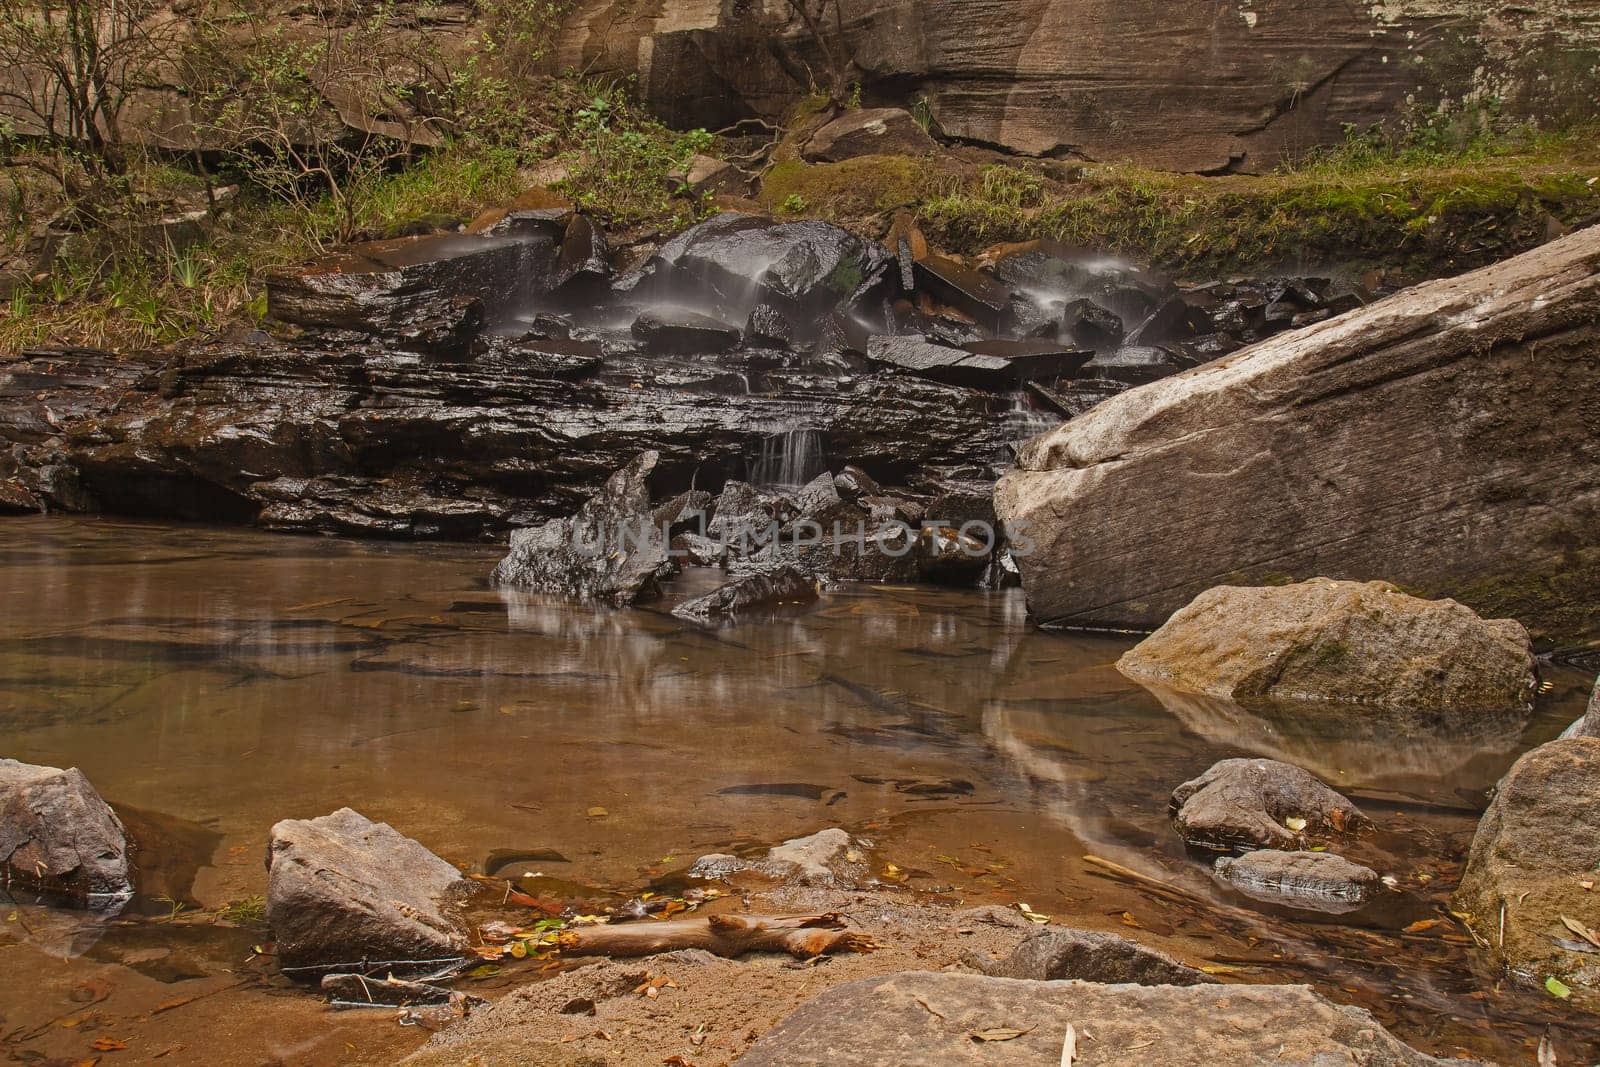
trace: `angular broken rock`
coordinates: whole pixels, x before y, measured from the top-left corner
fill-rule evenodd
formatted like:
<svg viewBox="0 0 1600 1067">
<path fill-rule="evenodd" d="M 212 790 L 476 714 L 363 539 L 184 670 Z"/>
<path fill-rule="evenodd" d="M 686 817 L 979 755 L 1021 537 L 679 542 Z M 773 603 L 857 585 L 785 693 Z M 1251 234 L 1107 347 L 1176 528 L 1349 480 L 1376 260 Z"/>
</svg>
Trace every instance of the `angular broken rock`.
<svg viewBox="0 0 1600 1067">
<path fill-rule="evenodd" d="M 660 455 L 650 450 L 610 477 L 599 494 L 587 501 L 575 516 L 512 532 L 509 551 L 491 573 L 492 584 L 522 587 L 578 600 L 600 600 L 620 607 L 657 593 L 656 576 L 669 561 L 666 542 L 652 512 L 647 480 Z"/>
<path fill-rule="evenodd" d="M 1198 777 L 1175 788 L 1171 801 L 1175 826 L 1183 839 L 1191 845 L 1222 850 L 1241 848 L 1297 848 L 1303 841 L 1304 831 L 1342 833 L 1370 825 L 1369 821 L 1352 802 L 1297 766 L 1269 759 L 1237 758 L 1221 760 Z M 1296 820 L 1300 830 L 1291 829 L 1287 821 Z"/>
<path fill-rule="evenodd" d="M 444 234 L 358 244 L 304 266 L 274 271 L 267 279 L 268 310 L 273 318 L 298 325 L 358 330 L 403 340 L 422 323 L 460 319 L 462 301 L 477 301 L 490 322 L 519 307 L 527 297 L 547 289 L 555 254 L 555 240 L 544 234 L 524 237 L 471 234 Z"/>
<path fill-rule="evenodd" d="M 122 823 L 78 768 L 59 769 L 0 758 L 0 883 L 25 887 L 94 906 L 110 898 L 127 898 L 133 893 L 128 857 L 129 848 Z"/>
<path fill-rule="evenodd" d="M 806 604 L 817 600 L 817 579 L 791 566 L 783 566 L 770 571 L 753 573 L 734 580 L 708 593 L 684 602 L 673 609 L 672 614 L 677 617 L 699 622 L 730 618 L 747 613 L 773 610 L 783 605 Z"/>
<path fill-rule="evenodd" d="M 722 352 L 734 347 L 740 340 L 740 329 L 712 317 L 681 309 L 663 309 L 644 312 L 633 323 L 631 331 L 651 352 L 683 355 Z"/>
<path fill-rule="evenodd" d="M 1070 373 L 1090 360 L 1090 353 L 1043 342 L 979 342 L 964 348 L 955 348 L 933 342 L 919 336 L 879 335 L 868 338 L 867 356 L 872 362 L 947 384 L 994 391 L 1004 391 L 1017 388 L 1024 382 L 1038 378 L 1051 378 Z"/>
<path fill-rule="evenodd" d="M 1600 955 L 1593 944 L 1562 921 L 1564 915 L 1591 929 L 1600 928 L 1595 887 L 1600 844 L 1600 738 L 1580 737 L 1543 744 L 1522 756 L 1503 777 L 1473 839 L 1464 875 L 1454 900 L 1503 969 L 1521 982 L 1538 985 L 1551 975 L 1559 976 L 1581 1003 L 1600 1006 Z"/>
<path fill-rule="evenodd" d="M 806 837 L 788 840 L 770 849 L 765 859 L 756 865 L 756 869 L 766 875 L 791 884 L 819 887 L 854 884 L 864 871 L 860 858 L 854 854 L 854 845 L 849 834 L 840 828 L 828 828 Z"/>
<path fill-rule="evenodd" d="M 802 157 L 811 162 L 835 162 L 864 155 L 883 154 L 920 156 L 936 150 L 937 144 L 912 115 L 902 108 L 850 109 L 815 132 L 802 150 Z"/>
<path fill-rule="evenodd" d="M 1336 913 L 1354 910 L 1367 902 L 1381 881 L 1376 871 L 1327 852 L 1267 850 L 1251 851 L 1239 857 L 1219 857 L 1213 867 L 1217 875 L 1253 899 L 1311 910 Z"/>
<path fill-rule="evenodd" d="M 1425 596 L 1454 596 L 1487 615 L 1510 615 L 1552 640 L 1576 645 L 1597 636 L 1592 592 L 1600 578 L 1600 440 L 1592 421 L 1593 356 L 1600 332 L 1592 311 L 1600 297 L 1600 226 L 1592 226 L 1472 274 L 1426 283 L 1325 322 L 1275 337 L 1193 370 L 1116 396 L 1019 449 L 1017 465 L 996 487 L 996 504 L 1007 526 L 1024 525 L 1035 549 L 1019 559 L 1030 612 L 1043 623 L 1150 629 L 1230 573 L 1241 583 L 1317 574 L 1340 578 L 1385 577 Z M 1136 566 L 1128 564 L 1128 530 L 1160 531 L 1141 545 Z"/>
<path fill-rule="evenodd" d="M 740 1060 L 741 1067 L 792 1067 L 799 1064 L 827 1064 L 831 1067 L 877 1067 L 884 1064 L 954 1065 L 999 1063 L 1053 1067 L 1063 1062 L 1063 1038 L 1070 1024 L 1078 1036 L 1078 1052 L 1109 1050 L 1078 1062 L 1151 1064 L 1163 1067 L 1308 1067 L 1353 1063 L 1371 1067 L 1466 1067 L 1467 1061 L 1434 1059 L 1397 1041 L 1368 1011 L 1334 1004 L 1304 985 L 1108 985 L 1075 981 L 1043 982 L 963 974 L 912 971 L 859 980 L 830 988 L 798 1009 L 751 1047 Z M 974 1040 L 969 1034 L 996 1029 L 1020 1031 L 1000 1045 Z"/>
<path fill-rule="evenodd" d="M 1163 953 L 1116 934 L 1060 927 L 1050 927 L 1039 930 L 1021 942 L 1008 957 L 983 967 L 986 973 L 995 977 L 1049 981 L 1071 979 L 1101 983 L 1131 983 L 1143 985 L 1194 985 L 1216 982 L 1214 978 Z"/>
<path fill-rule="evenodd" d="M 375 823 L 348 807 L 312 820 L 284 820 L 273 826 L 267 857 L 269 875 L 266 914 L 285 968 L 360 969 L 363 961 L 448 961 L 468 951 L 463 926 L 453 909 L 469 888 L 456 868 L 384 823 Z"/>
<path fill-rule="evenodd" d="M 1187 691 L 1231 699 L 1242 704 L 1273 699 L 1348 702 L 1431 709 L 1450 716 L 1520 707 L 1531 701 L 1536 685 L 1532 648 L 1527 630 L 1513 619 L 1486 620 L 1454 600 L 1427 601 L 1401 593 L 1386 583 L 1341 581 L 1319 578 L 1289 586 L 1215 587 L 1200 595 L 1119 660 L 1116 668 L 1129 677 Z"/>
</svg>

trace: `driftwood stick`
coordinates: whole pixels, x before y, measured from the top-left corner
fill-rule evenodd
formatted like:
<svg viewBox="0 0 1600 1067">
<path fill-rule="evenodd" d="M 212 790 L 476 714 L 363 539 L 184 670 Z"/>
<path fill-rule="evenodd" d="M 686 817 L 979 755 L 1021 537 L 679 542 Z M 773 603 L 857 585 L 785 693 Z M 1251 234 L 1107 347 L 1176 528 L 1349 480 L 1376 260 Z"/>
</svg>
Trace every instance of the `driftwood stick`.
<svg viewBox="0 0 1600 1067">
<path fill-rule="evenodd" d="M 563 956 L 637 957 L 681 949 L 702 949 L 730 959 L 751 951 L 780 951 L 805 960 L 832 951 L 870 952 L 876 946 L 869 936 L 846 928 L 843 919 L 835 913 L 801 916 L 753 916 L 713 915 L 695 918 L 570 928 L 559 933 L 557 942 Z"/>
</svg>

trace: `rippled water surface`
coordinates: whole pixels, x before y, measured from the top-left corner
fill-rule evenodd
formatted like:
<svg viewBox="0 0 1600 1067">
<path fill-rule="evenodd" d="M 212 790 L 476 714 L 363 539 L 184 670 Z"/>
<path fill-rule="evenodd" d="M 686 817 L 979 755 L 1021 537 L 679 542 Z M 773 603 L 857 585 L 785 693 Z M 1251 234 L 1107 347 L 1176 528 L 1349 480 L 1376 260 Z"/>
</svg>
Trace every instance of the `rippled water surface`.
<svg viewBox="0 0 1600 1067">
<path fill-rule="evenodd" d="M 494 851 L 555 850 L 548 872 L 588 885 L 638 886 L 709 851 L 741 850 L 837 824 L 868 837 L 910 880 L 893 891 L 967 900 L 1027 901 L 1037 911 L 1148 937 L 1243 981 L 1310 981 L 1334 998 L 1368 1007 L 1415 1045 L 1527 1062 L 1547 1025 L 1570 1063 L 1600 1053 L 1548 997 L 1500 988 L 1474 965 L 1467 933 L 1442 912 L 1489 787 L 1523 748 L 1552 737 L 1581 710 L 1587 676 L 1554 668 L 1535 714 L 1434 732 L 1366 710 L 1337 716 L 1265 715 L 1205 702 L 1157 699 L 1110 668 L 1128 641 L 1043 634 L 1026 626 L 1021 594 L 863 587 L 829 595 L 814 609 L 710 631 L 679 622 L 666 609 L 715 581 L 708 573 L 682 578 L 659 606 L 623 611 L 571 607 L 486 587 L 495 548 L 362 543 L 104 521 L 12 518 L 0 523 L 0 754 L 36 763 L 80 766 L 141 840 L 142 897 L 128 916 L 99 926 L 22 903 L 0 931 L 0 1034 L 6 1054 L 71 1057 L 97 1036 L 135 1040 L 166 1063 L 379 1061 L 415 1040 L 388 1021 L 326 1015 L 312 997 L 285 987 L 255 953 L 261 935 L 195 921 L 209 910 L 265 892 L 264 845 L 272 822 L 352 806 L 413 836 L 453 862 L 481 868 Z M 1382 828 L 1348 854 L 1395 877 L 1399 891 L 1354 916 L 1272 910 L 1220 889 L 1174 837 L 1165 813 L 1170 789 L 1226 755 L 1264 754 L 1303 764 L 1358 800 Z"/>
</svg>

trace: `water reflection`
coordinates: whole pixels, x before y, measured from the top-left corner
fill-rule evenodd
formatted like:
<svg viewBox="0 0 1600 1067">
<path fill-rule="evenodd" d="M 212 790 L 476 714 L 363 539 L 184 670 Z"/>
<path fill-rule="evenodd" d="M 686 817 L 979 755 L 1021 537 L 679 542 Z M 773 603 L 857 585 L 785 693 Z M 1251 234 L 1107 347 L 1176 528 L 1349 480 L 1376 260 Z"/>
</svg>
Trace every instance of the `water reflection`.
<svg viewBox="0 0 1600 1067">
<path fill-rule="evenodd" d="M 1479 722 L 1450 733 L 1380 718 L 1365 708 L 1330 727 L 1305 715 L 1273 716 L 1147 692 L 1112 669 L 1127 641 L 1046 634 L 1027 628 L 1021 595 L 885 587 L 846 589 L 807 609 L 709 631 L 671 617 L 673 602 L 706 591 L 716 576 L 692 573 L 661 604 L 631 611 L 578 607 L 486 585 L 497 547 L 372 544 L 85 520 L 27 519 L 0 523 L 0 713 L 7 757 L 82 769 L 114 805 L 160 811 L 189 829 L 147 855 L 185 854 L 159 892 L 204 908 L 264 891 L 261 850 L 272 822 L 354 806 L 464 865 L 511 854 L 560 855 L 564 876 L 592 885 L 630 885 L 693 859 L 840 824 L 868 835 L 923 888 L 964 900 L 1019 900 L 1064 917 L 1124 914 L 1200 958 L 1249 960 L 1249 979 L 1303 979 L 1376 1010 L 1414 1039 L 1496 1041 L 1486 1025 L 1462 1021 L 1477 983 L 1462 945 L 1430 940 L 1438 959 L 1403 968 L 1373 961 L 1403 944 L 1402 928 L 1447 894 L 1485 790 L 1517 755 L 1524 721 Z M 1166 808 L 1171 789 L 1222 757 L 1267 754 L 1306 766 L 1358 798 L 1387 828 L 1359 859 L 1402 875 L 1404 907 L 1343 917 L 1281 914 L 1218 885 L 1172 834 Z M 1540 707 L 1526 733 L 1550 737 L 1582 707 L 1576 683 Z M 1165 896 L 1082 861 L 1088 853 L 1166 885 Z"/>
</svg>

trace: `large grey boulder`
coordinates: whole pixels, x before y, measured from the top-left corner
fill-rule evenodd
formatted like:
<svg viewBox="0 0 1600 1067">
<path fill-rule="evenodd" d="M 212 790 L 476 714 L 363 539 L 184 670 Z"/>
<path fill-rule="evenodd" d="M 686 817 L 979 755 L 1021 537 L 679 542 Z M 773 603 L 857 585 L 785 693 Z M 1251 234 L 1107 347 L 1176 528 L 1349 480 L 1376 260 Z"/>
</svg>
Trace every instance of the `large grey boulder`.
<svg viewBox="0 0 1600 1067">
<path fill-rule="evenodd" d="M 1535 692 L 1534 660 L 1527 631 L 1515 620 L 1486 620 L 1455 601 L 1427 601 L 1400 593 L 1384 583 L 1314 580 L 1283 587 L 1216 587 L 1203 593 L 1117 662 L 1118 670 L 1135 680 L 1245 703 L 1276 700 L 1327 701 L 1432 709 L 1455 714 L 1526 706 Z"/>
<path fill-rule="evenodd" d="M 91 905 L 107 898 L 132 896 L 133 888 L 128 855 L 129 847 L 122 823 L 78 768 L 59 769 L 0 758 L 0 878 L 5 885 L 57 894 Z"/>
<path fill-rule="evenodd" d="M 284 820 L 273 826 L 267 856 L 268 873 L 267 920 L 276 941 L 279 958 L 285 968 L 358 969 L 361 962 L 446 960 L 467 952 L 464 928 L 454 909 L 469 887 L 456 868 L 386 824 L 374 822 L 348 807 L 312 820 Z"/>
<path fill-rule="evenodd" d="M 1294 849 L 1305 841 L 1304 833 L 1341 833 L 1371 824 L 1353 803 L 1301 768 L 1275 760 L 1236 758 L 1219 761 L 1202 775 L 1179 786 L 1172 794 L 1173 819 L 1180 835 L 1188 844 L 1221 850 L 1240 848 Z M 1287 820 L 1296 820 L 1299 830 L 1290 828 Z"/>
<path fill-rule="evenodd" d="M 1600 951 L 1562 919 L 1569 918 L 1592 932 L 1600 929 L 1600 739 L 1584 737 L 1550 742 L 1523 755 L 1500 782 L 1492 802 L 1479 825 L 1454 904 L 1466 914 L 1488 952 L 1513 977 L 1534 986 L 1556 976 L 1587 1006 L 1600 1006 Z"/>
<path fill-rule="evenodd" d="M 953 973 L 905 972 L 837 985 L 802 1006 L 750 1048 L 740 1060 L 742 1067 L 879 1067 L 944 1067 L 957 1064 L 1060 1065 L 1068 1026 L 1077 1034 L 1075 1067 L 1100 1067 L 1135 1063 L 1179 1067 L 1246 1067 L 1322 1067 L 1329 1064 L 1359 1063 L 1367 1067 L 1463 1067 L 1468 1061 L 1435 1059 L 1399 1043 L 1366 1010 L 1335 1005 L 1306 986 L 1201 984 L 1153 986 L 1031 981 Z M 1021 1031 L 1015 1038 L 998 1043 L 975 1040 L 969 1035 L 996 1030 Z"/>
<path fill-rule="evenodd" d="M 491 580 L 496 585 L 522 587 L 582 601 L 596 600 L 622 606 L 657 594 L 656 577 L 668 559 L 666 538 L 652 511 L 647 480 L 659 460 L 659 453 L 647 450 L 609 478 L 600 492 L 588 500 L 575 515 L 511 533 L 509 552 L 492 571 Z"/>
<path fill-rule="evenodd" d="M 1214 978 L 1159 951 L 1113 933 L 1058 927 L 1048 927 L 1039 930 L 1021 942 L 1010 955 L 983 968 L 990 976 L 1048 981 L 1071 979 L 1100 983 L 1132 983 L 1142 985 L 1194 985 L 1216 982 Z"/>
<path fill-rule="evenodd" d="M 1273 338 L 1217 361 L 1122 394 L 1024 445 L 996 489 L 996 508 L 1009 528 L 1032 614 L 1047 623 L 1150 629 L 1212 585 L 1262 583 L 1312 575 L 1393 581 L 1420 595 L 1454 597 L 1486 615 L 1515 617 L 1549 640 L 1575 643 L 1600 634 L 1592 592 L 1600 583 L 1600 440 L 1592 417 L 1600 398 L 1592 357 L 1600 340 L 1600 227 L 1590 227 L 1499 264 L 1453 279 L 1427 283 L 1339 317 Z"/>
</svg>

